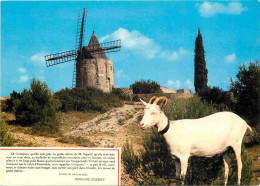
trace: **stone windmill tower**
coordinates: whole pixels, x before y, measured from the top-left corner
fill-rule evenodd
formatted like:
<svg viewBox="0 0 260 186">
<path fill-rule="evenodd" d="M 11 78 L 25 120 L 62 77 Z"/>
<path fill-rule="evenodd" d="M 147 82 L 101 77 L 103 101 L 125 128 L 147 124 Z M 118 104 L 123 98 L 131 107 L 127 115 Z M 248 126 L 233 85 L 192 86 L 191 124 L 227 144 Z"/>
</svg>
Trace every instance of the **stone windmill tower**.
<svg viewBox="0 0 260 186">
<path fill-rule="evenodd" d="M 102 51 L 94 53 L 89 52 L 89 48 L 92 46 L 100 46 L 100 45 L 94 31 L 93 32 L 93 33 L 88 45 L 89 46 L 84 46 L 82 51 L 84 55 L 78 55 L 83 57 L 82 59 L 78 59 L 77 65 L 76 67 L 77 71 L 76 74 L 78 74 L 78 80 L 76 84 L 76 87 L 84 87 L 89 86 L 97 88 L 102 90 L 105 92 L 111 92 L 113 87 L 115 86 L 114 75 L 114 71 L 113 62 L 109 59 L 107 57 L 104 51 Z"/>
<path fill-rule="evenodd" d="M 120 51 L 121 45 L 121 40 L 117 40 L 104 43 L 99 43 L 95 34 L 94 31 L 90 40 L 88 46 L 83 46 L 86 21 L 86 9 L 84 8 L 79 11 L 77 30 L 76 41 L 76 49 L 64 52 L 54 54 L 46 55 L 45 57 L 46 65 L 47 67 L 71 61 L 74 61 L 74 67 L 72 85 L 73 88 L 92 87 L 98 88 L 105 92 L 111 92 L 113 87 L 115 86 L 114 75 L 114 71 L 113 62 L 107 58 L 106 53 L 115 52 Z"/>
</svg>

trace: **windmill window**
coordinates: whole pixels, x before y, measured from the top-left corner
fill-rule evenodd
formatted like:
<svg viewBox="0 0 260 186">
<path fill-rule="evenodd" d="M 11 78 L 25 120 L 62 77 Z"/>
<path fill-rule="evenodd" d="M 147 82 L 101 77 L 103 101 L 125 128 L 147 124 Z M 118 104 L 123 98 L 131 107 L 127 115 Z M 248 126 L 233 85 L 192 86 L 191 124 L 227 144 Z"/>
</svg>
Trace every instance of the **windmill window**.
<svg viewBox="0 0 260 186">
<path fill-rule="evenodd" d="M 110 70 L 112 71 L 112 66 L 110 66 Z"/>
</svg>

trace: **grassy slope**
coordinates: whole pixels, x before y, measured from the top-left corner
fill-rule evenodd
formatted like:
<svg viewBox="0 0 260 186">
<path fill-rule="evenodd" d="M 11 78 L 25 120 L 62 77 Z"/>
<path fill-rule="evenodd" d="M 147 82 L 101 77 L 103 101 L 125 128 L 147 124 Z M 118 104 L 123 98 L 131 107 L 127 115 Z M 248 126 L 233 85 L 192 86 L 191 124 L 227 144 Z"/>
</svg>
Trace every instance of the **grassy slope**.
<svg viewBox="0 0 260 186">
<path fill-rule="evenodd" d="M 260 144 L 253 146 L 249 148 L 247 148 L 247 152 L 249 157 L 253 160 L 253 177 L 251 181 L 251 184 L 254 185 L 259 185 L 260 183 Z"/>
</svg>

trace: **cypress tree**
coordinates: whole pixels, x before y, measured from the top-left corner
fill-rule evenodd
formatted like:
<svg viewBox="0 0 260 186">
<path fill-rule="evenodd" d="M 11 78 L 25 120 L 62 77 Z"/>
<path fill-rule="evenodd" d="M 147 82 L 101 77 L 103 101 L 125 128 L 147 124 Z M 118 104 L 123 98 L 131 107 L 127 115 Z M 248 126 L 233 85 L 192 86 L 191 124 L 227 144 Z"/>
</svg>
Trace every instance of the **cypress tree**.
<svg viewBox="0 0 260 186">
<path fill-rule="evenodd" d="M 198 35 L 196 39 L 195 46 L 195 69 L 194 82 L 195 90 L 197 93 L 201 90 L 208 87 L 207 86 L 208 79 L 207 77 L 208 71 L 206 67 L 205 54 L 204 48 L 203 45 L 203 41 L 202 36 L 200 32 L 200 29 L 198 29 Z"/>
</svg>

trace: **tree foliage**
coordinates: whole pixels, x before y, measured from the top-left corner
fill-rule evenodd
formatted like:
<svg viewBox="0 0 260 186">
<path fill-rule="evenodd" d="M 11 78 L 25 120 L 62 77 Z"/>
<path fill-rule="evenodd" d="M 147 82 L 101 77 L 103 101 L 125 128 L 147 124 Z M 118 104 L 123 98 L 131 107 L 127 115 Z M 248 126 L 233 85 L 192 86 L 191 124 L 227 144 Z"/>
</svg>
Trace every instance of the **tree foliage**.
<svg viewBox="0 0 260 186">
<path fill-rule="evenodd" d="M 232 94 L 229 92 L 223 91 L 221 88 L 213 86 L 214 87 L 207 87 L 201 90 L 200 91 L 198 94 L 202 99 L 203 100 L 209 103 L 211 103 L 219 110 L 228 110 L 228 108 L 232 110 L 234 109 L 234 105 L 235 103 Z"/>
<path fill-rule="evenodd" d="M 195 42 L 195 60 L 194 58 L 195 64 L 195 70 L 194 81 L 195 91 L 198 92 L 203 89 L 207 87 L 208 78 L 207 77 L 208 71 L 206 67 L 205 54 L 204 48 L 203 45 L 203 41 L 202 36 L 199 28 L 198 33 L 198 35 Z"/>
<path fill-rule="evenodd" d="M 157 93 L 161 92 L 160 86 L 161 85 L 157 83 L 157 82 L 149 80 L 142 80 L 138 81 L 135 81 L 135 83 L 129 86 L 132 88 L 134 94 L 144 94 Z"/>
<path fill-rule="evenodd" d="M 238 114 L 243 116 L 247 118 L 250 122 L 250 124 L 255 125 L 260 123 L 260 66 L 259 61 L 254 62 L 256 63 L 251 62 L 247 67 L 245 64 L 239 66 L 239 71 L 237 75 L 236 74 L 237 79 L 235 82 L 231 77 L 231 85 L 230 89 L 233 93 L 235 98 L 236 98 L 237 102 L 235 106 L 235 109 Z"/>
<path fill-rule="evenodd" d="M 25 89 L 20 93 L 13 91 L 10 99 L 13 102 L 10 105 L 15 114 L 16 122 L 24 126 L 34 126 L 35 132 L 39 133 L 52 134 L 58 133 L 59 129 L 58 112 L 60 105 L 60 103 L 52 94 L 46 83 L 43 83 L 35 78 L 31 80 L 30 88 L 29 90 Z"/>
</svg>

